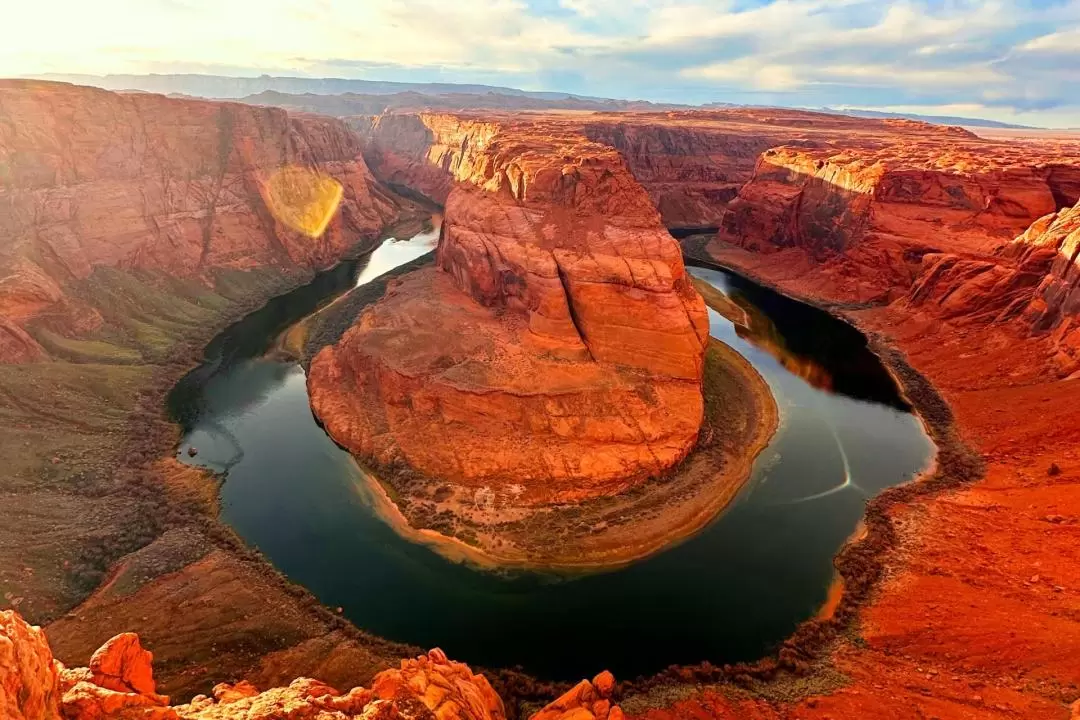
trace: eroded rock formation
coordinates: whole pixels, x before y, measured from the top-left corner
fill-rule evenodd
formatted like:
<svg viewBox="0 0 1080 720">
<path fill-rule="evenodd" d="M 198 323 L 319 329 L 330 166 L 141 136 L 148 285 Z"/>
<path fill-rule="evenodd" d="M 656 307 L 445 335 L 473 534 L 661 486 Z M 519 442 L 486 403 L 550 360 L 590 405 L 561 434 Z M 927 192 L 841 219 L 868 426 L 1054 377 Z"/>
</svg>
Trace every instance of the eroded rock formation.
<svg viewBox="0 0 1080 720">
<path fill-rule="evenodd" d="M 360 141 L 343 122 L 310 116 L 291 117 L 279 109 L 175 99 L 149 94 L 119 94 L 66 84 L 7 80 L 0 83 L 0 362 L 22 362 L 46 355 L 33 336 L 38 327 L 73 338 L 99 331 L 105 321 L 93 293 L 75 289 L 104 268 L 158 277 L 159 284 L 190 278 L 210 285 L 221 271 L 266 268 L 319 268 L 334 263 L 362 237 L 372 237 L 400 211 L 396 200 L 375 181 L 362 160 Z M 271 212 L 267 188 L 276 172 L 299 167 L 330 177 L 342 186 L 340 207 L 326 232 L 315 238 L 290 228 Z"/>
<path fill-rule="evenodd" d="M 312 361 L 308 384 L 314 409 L 334 438 L 358 454 L 388 465 L 401 460 L 429 475 L 472 487 L 493 485 L 525 504 L 614 492 L 677 464 L 693 447 L 702 416 L 700 382 L 708 323 L 704 305 L 687 278 L 678 246 L 665 231 L 652 204 L 617 152 L 558 122 L 424 115 L 380 118 L 374 126 L 371 156 L 383 178 L 416 186 L 447 203 L 436 268 L 419 271 L 394 284 L 382 301 L 366 311 L 335 347 L 327 347 Z"/>
<path fill-rule="evenodd" d="M 1036 332 L 1051 332 L 1066 367 L 1070 369 L 1080 365 L 1080 201 L 1075 205 L 1042 219 L 1016 241 L 1024 257 L 1020 270 L 1034 264 L 1039 270 L 1048 265 L 1034 296 L 1025 311 L 1025 318 Z"/>
<path fill-rule="evenodd" d="M 838 147 L 807 148 L 783 147 L 767 150 L 760 159 L 753 177 L 730 204 L 721 224 L 720 240 L 758 252 L 774 252 L 792 248 L 829 272 L 837 292 L 854 301 L 888 301 L 903 295 L 923 270 L 919 263 L 924 256 L 945 253 L 969 257 L 991 256 L 1039 218 L 1057 209 L 1057 197 L 1062 191 L 1045 168 L 1023 160 L 1018 150 L 956 139 L 945 150 L 939 140 L 899 137 L 856 142 Z"/>
<path fill-rule="evenodd" d="M 1064 579 L 1076 553 L 1062 525 L 1074 524 L 1080 508 L 1073 486 L 1080 468 L 1075 457 L 1079 405 L 1071 338 L 1076 309 L 1070 303 L 1075 241 L 1079 137 L 1056 139 L 1022 132 L 1005 142 L 958 137 L 936 143 L 904 134 L 874 138 L 838 137 L 826 156 L 787 144 L 731 204 L 720 239 L 707 246 L 711 257 L 788 292 L 832 307 L 872 335 L 907 386 L 940 447 L 935 477 L 878 497 L 892 540 L 879 550 L 885 579 L 859 609 L 861 642 L 832 650 L 829 657 L 852 681 L 847 688 L 778 712 L 763 706 L 742 707 L 709 695 L 676 705 L 658 718 L 690 717 L 702 713 L 738 716 L 850 717 L 931 713 L 941 717 L 1068 717 L 1075 692 L 1047 693 L 1045 689 L 1077 683 L 1076 665 L 1060 653 L 1079 641 L 1061 614 L 1077 600 L 1077 589 Z M 985 682 L 986 677 L 1025 678 L 1002 687 Z"/>
<path fill-rule="evenodd" d="M 59 655 L 85 660 L 103 639 L 123 629 L 139 630 L 145 637 L 184 636 L 185 643 L 164 646 L 165 688 L 186 692 L 203 686 L 193 667 L 232 674 L 249 670 L 267 655 L 319 637 L 323 644 L 292 664 L 290 677 L 317 663 L 320 652 L 350 659 L 336 664 L 366 678 L 385 662 L 371 643 L 333 633 L 341 623 L 317 617 L 276 582 L 273 574 L 235 545 L 205 537 L 198 528 L 214 512 L 215 482 L 199 470 L 157 464 L 170 454 L 177 429 L 164 414 L 164 394 L 184 368 L 223 326 L 258 304 L 310 278 L 313 271 L 374 245 L 385 226 L 413 208 L 373 179 L 361 156 L 362 140 L 340 120 L 288 114 L 279 109 L 111 92 L 57 83 L 0 79 L 0 407 L 0 466 L 5 476 L 0 508 L 0 604 L 46 624 Z M 145 593 L 99 593 L 78 615 L 70 614 L 124 558 L 160 552 L 173 559 L 152 563 L 137 584 Z M 179 554 L 171 537 L 204 537 Z M 225 635 L 231 640 L 212 654 L 206 649 Z M 324 234 L 316 231 L 336 201 Z"/>
<path fill-rule="evenodd" d="M 152 671 L 152 655 L 141 647 L 138 636 L 128 633 L 115 637 L 94 654 L 89 668 L 67 668 L 53 658 L 44 634 L 12 611 L 0 611 L 0 712 L 5 720 L 224 720 L 449 720 L 507 720 L 503 702 L 483 675 L 474 673 L 467 665 L 449 660 L 440 649 L 401 662 L 400 667 L 377 674 L 370 689 L 357 687 L 343 693 L 316 679 L 297 678 L 287 686 L 261 691 L 248 681 L 216 684 L 211 697 L 201 694 L 185 704 L 169 705 L 169 698 L 156 694 Z M 621 709 L 611 701 L 615 678 L 605 670 L 591 682 L 585 680 L 532 716 L 532 720 L 623 720 Z"/>
<path fill-rule="evenodd" d="M 60 696 L 59 687 L 59 675 L 43 632 L 39 628 L 29 625 L 14 611 L 0 611 L 0 715 L 7 720 L 53 720 L 59 717 L 58 706 Z"/>
</svg>

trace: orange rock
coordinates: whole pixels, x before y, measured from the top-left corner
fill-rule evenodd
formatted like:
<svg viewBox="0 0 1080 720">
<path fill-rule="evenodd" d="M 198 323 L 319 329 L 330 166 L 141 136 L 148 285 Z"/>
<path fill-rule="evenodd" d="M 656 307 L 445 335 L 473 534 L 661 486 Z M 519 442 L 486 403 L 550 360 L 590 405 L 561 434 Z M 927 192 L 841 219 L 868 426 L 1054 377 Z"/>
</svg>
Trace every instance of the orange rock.
<svg viewBox="0 0 1080 720">
<path fill-rule="evenodd" d="M 605 698 L 609 698 L 614 690 L 615 684 L 615 680 L 613 674 L 609 671 L 605 670 L 593 678 L 592 683 L 601 697 Z"/>
<path fill-rule="evenodd" d="M 1080 365 L 1080 292 L 1075 281 L 1080 269 L 1080 202 L 1040 221 L 1029 232 L 1017 239 L 1016 244 L 1022 248 L 1026 262 L 1019 268 L 1018 273 L 1045 272 L 1025 312 L 1025 317 L 1035 332 L 1052 332 L 1059 351 L 1070 360 L 1065 369 L 1070 372 Z"/>
<path fill-rule="evenodd" d="M 259 690 L 253 685 L 246 681 L 241 681 L 235 684 L 221 683 L 213 687 L 213 696 L 219 703 L 226 704 L 243 698 L 252 697 L 259 694 Z"/>
<path fill-rule="evenodd" d="M 60 717 L 59 708 L 60 691 L 58 670 L 44 634 L 39 627 L 29 625 L 14 611 L 0 611 L 0 718 L 7 720 L 56 720 Z"/>
<path fill-rule="evenodd" d="M 173 708 L 167 706 L 167 698 L 128 692 L 120 692 L 99 686 L 93 683 L 80 682 L 65 692 L 63 698 L 63 716 L 68 720 L 179 720 L 179 716 Z"/>
<path fill-rule="evenodd" d="M 375 677 L 371 689 L 376 697 L 387 701 L 406 696 L 415 697 L 440 720 L 505 720 L 505 712 L 502 702 L 483 675 L 474 674 L 467 665 L 449 660 L 441 650 L 433 649 L 425 656 L 402 661 L 400 669 L 384 671 Z"/>
<path fill-rule="evenodd" d="M 447 170 L 456 182 L 448 192 L 438 256 L 440 272 L 421 270 L 393 285 L 383 300 L 366 310 L 335 347 L 325 348 L 312 362 L 308 383 L 313 409 L 334 438 L 357 454 L 385 463 L 403 461 L 427 474 L 467 486 L 493 488 L 500 502 L 540 503 L 613 493 L 660 473 L 682 460 L 696 441 L 703 410 L 700 387 L 708 325 L 704 303 L 690 284 L 676 243 L 664 229 L 654 208 L 618 153 L 561 124 L 503 119 L 483 122 L 460 116 L 424 114 L 380 119 L 372 143 L 400 137 L 416 145 L 385 149 L 383 157 L 408 155 L 409 178 L 426 162 Z M 414 131 L 417 122 L 429 129 L 424 134 Z M 508 500 L 511 485 L 523 488 Z"/>
<path fill-rule="evenodd" d="M 62 694 L 67 692 L 81 682 L 93 683 L 93 674 L 88 667 L 70 668 L 66 668 L 57 661 L 57 665 L 60 677 L 60 690 Z"/>
<path fill-rule="evenodd" d="M 614 689 L 615 683 L 614 676 L 608 671 L 604 671 L 595 677 L 591 683 L 584 679 L 557 699 L 530 717 L 529 720 L 622 720 L 623 716 L 621 708 L 612 705 L 609 698 Z"/>
<path fill-rule="evenodd" d="M 145 695 L 156 695 L 156 689 L 152 666 L 153 654 L 142 648 L 138 635 L 131 633 L 123 633 L 112 638 L 94 653 L 89 664 L 93 683 L 101 687 L 119 692 L 128 692 Z"/>
<path fill-rule="evenodd" d="M 157 272 L 210 284 L 217 270 L 268 267 L 323 268 L 337 261 L 362 238 L 374 238 L 399 211 L 398 203 L 375 182 L 360 155 L 363 143 L 342 121 L 312 116 L 291 117 L 280 109 L 169 98 L 152 94 L 118 94 L 92 88 L 36 81 L 0 80 L 0 162 L 7 169 L 0 183 L 5 208 L 0 225 L 0 362 L 25 362 L 43 356 L 43 350 L 24 330 L 44 318 L 52 331 L 77 338 L 103 324 L 102 310 L 67 292 L 71 283 L 88 278 L 98 267 Z M 317 239 L 289 227 L 292 217 L 274 218 L 270 180 L 282 167 L 308 169 L 332 184 L 341 197 L 337 213 Z"/>
<path fill-rule="evenodd" d="M 762 253 L 788 248 L 800 250 L 825 267 L 831 267 L 851 300 L 889 300 L 898 298 L 920 271 L 918 260 L 929 252 L 987 256 L 1006 244 L 1038 218 L 1055 209 L 1061 191 L 1048 172 L 1018 152 L 998 147 L 992 149 L 1011 156 L 1005 167 L 985 143 L 949 141 L 948 146 L 935 137 L 886 136 L 875 140 L 851 139 L 842 148 L 782 147 L 765 151 L 752 178 L 730 204 L 721 224 L 720 240 Z"/>
<path fill-rule="evenodd" d="M 350 720 L 506 720 L 502 702 L 483 675 L 474 674 L 467 665 L 449 660 L 438 648 L 419 658 L 403 660 L 400 669 L 385 671 L 375 677 L 372 691 L 357 687 L 344 694 L 318 680 L 300 677 L 288 685 L 261 692 L 248 682 L 216 685 L 213 699 L 200 695 L 187 704 L 170 707 L 167 698 L 154 694 L 150 653 L 142 649 L 137 636 L 129 633 L 115 637 L 94 654 L 90 668 L 67 669 L 55 661 L 41 630 L 27 625 L 15 611 L 0 611 L 0 717 L 4 720 L 144 720 Z"/>
</svg>

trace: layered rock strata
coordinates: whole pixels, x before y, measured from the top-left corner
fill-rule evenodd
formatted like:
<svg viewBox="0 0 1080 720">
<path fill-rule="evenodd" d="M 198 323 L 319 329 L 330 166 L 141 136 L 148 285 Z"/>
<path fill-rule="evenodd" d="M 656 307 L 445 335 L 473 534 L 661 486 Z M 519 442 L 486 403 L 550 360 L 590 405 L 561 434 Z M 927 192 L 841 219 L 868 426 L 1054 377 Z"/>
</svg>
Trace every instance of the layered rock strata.
<svg viewBox="0 0 1080 720">
<path fill-rule="evenodd" d="M 881 180 L 866 172 L 846 176 L 845 190 L 868 196 L 861 223 L 838 223 L 834 232 L 773 236 L 735 216 L 709 250 L 713 258 L 790 293 L 836 308 L 874 337 L 928 422 L 939 448 L 938 468 L 930 479 L 888 492 L 872 504 L 869 526 L 879 526 L 845 555 L 865 557 L 871 546 L 882 565 L 882 582 L 859 609 L 859 643 L 839 643 L 829 658 L 851 681 L 847 688 L 779 710 L 759 703 L 747 707 L 707 694 L 676 705 L 657 718 L 691 717 L 701 713 L 752 713 L 760 717 L 825 717 L 931 713 L 940 717 L 1068 717 L 1076 712 L 1077 666 L 1068 659 L 1080 640 L 1066 617 L 1079 595 L 1067 578 L 1077 555 L 1071 537 L 1080 509 L 1074 489 L 1080 468 L 1076 458 L 1078 409 L 1073 331 L 1076 309 L 1071 300 L 1076 242 L 1078 142 L 1047 140 L 1032 132 L 1008 143 L 961 140 L 925 149 L 918 164 L 900 137 L 871 154 L 855 140 L 846 139 L 843 165 L 880 158 Z M 837 190 L 834 203 L 786 204 L 795 230 L 810 228 L 817 217 L 844 219 L 853 202 Z M 803 172 L 767 169 L 773 190 L 799 197 L 810 171 L 841 178 L 826 163 L 800 162 Z M 771 192 L 765 180 L 760 188 L 745 187 L 745 216 L 772 217 L 763 203 L 750 202 Z M 883 262 L 867 262 L 877 252 Z"/>
<path fill-rule="evenodd" d="M 589 141 L 557 122 L 477 121 L 465 116 L 426 115 L 380 118 L 372 138 L 380 148 L 391 137 L 393 150 L 378 150 L 380 174 L 392 181 L 411 183 L 438 198 L 449 184 L 436 268 L 420 271 L 391 286 L 385 298 L 362 314 L 336 346 L 326 348 L 312 361 L 308 385 L 314 409 L 333 437 L 354 452 L 386 466 L 402 461 L 426 474 L 471 487 L 492 486 L 526 504 L 612 493 L 672 467 L 692 449 L 702 417 L 701 380 L 707 321 L 704 305 L 687 278 L 678 246 L 664 230 L 648 197 L 613 149 Z"/>
<path fill-rule="evenodd" d="M 362 237 L 372 237 L 400 211 L 396 200 L 375 181 L 361 158 L 361 143 L 343 122 L 310 116 L 290 116 L 280 109 L 174 99 L 148 94 L 122 95 L 90 88 L 30 81 L 0 81 L 0 352 L 1 362 L 22 362 L 46 355 L 33 336 L 35 326 L 69 337 L 83 337 L 103 327 L 102 308 L 71 289 L 104 268 L 212 284 L 216 273 L 226 270 L 318 268 L 334 263 Z M 288 195 L 304 194 L 294 173 L 299 169 L 340 186 L 340 200 L 326 231 L 315 238 L 298 229 L 275 204 L 275 187 Z"/>
<path fill-rule="evenodd" d="M 768 150 L 760 158 L 753 177 L 730 204 L 720 226 L 719 240 L 758 252 L 794 250 L 829 273 L 837 292 L 856 302 L 894 300 L 907 291 L 922 272 L 922 257 L 948 253 L 969 258 L 991 257 L 1041 216 L 1057 210 L 1060 197 L 1069 195 L 1069 185 L 1054 178 L 1065 169 L 1052 170 L 1023 158 L 1019 151 L 986 143 L 956 141 L 943 148 L 942 143 L 899 137 L 846 146 L 817 148 L 780 147 Z"/>
</svg>

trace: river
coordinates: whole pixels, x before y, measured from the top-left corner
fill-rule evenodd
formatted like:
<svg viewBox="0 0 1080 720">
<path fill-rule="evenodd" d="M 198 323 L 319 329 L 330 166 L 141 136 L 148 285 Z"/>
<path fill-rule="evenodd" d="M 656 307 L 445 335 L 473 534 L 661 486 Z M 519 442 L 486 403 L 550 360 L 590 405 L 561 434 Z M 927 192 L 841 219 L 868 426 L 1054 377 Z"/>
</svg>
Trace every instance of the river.
<svg viewBox="0 0 1080 720">
<path fill-rule="evenodd" d="M 366 484 L 353 460 L 327 437 L 310 412 L 302 367 L 269 351 L 280 333 L 333 298 L 435 248 L 436 231 L 403 240 L 389 239 L 370 255 L 319 275 L 311 284 L 279 298 L 222 333 L 207 349 L 206 361 L 181 381 L 169 397 L 169 408 L 183 429 L 181 459 L 228 473 L 221 491 L 221 518 L 284 573 L 365 630 L 390 639 L 444 649 L 452 657 L 477 665 L 518 666 L 543 678 L 574 680 L 608 668 L 623 678 L 652 673 L 673 664 L 751 660 L 766 654 L 822 606 L 833 578 L 832 558 L 858 525 L 867 498 L 913 477 L 929 463 L 934 446 L 859 332 L 827 314 L 721 270 L 692 267 L 689 271 L 734 302 L 744 315 L 739 326 L 710 309 L 710 332 L 747 358 L 768 382 L 780 409 L 781 425 L 737 499 L 700 533 L 653 556 L 618 570 L 589 573 L 492 572 L 453 562 L 398 535 L 374 513 Z"/>
</svg>

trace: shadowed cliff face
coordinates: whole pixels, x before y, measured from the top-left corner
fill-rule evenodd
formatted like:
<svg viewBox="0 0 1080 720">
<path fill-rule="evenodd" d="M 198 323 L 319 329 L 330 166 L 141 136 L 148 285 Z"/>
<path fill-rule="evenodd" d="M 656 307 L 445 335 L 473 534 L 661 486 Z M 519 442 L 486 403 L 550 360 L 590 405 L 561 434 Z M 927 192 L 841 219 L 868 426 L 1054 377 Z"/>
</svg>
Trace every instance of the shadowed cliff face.
<svg viewBox="0 0 1080 720">
<path fill-rule="evenodd" d="M 616 491 L 673 466 L 691 450 L 703 415 L 700 387 L 707 326 L 704 304 L 688 281 L 677 244 L 665 231 L 650 200 L 615 150 L 588 140 L 558 119 L 475 120 L 468 117 L 427 114 L 378 118 L 371 124 L 367 157 L 387 182 L 408 184 L 447 204 L 435 271 L 421 271 L 390 290 L 384 300 L 363 314 L 338 345 L 323 351 L 313 362 L 310 380 L 313 406 L 333 436 L 355 452 L 384 464 L 402 460 L 428 474 L 466 484 L 525 482 L 521 500 L 529 503 Z"/>
<path fill-rule="evenodd" d="M 273 267 L 310 269 L 330 265 L 362 237 L 371 237 L 399 211 L 395 200 L 377 185 L 361 159 L 359 139 L 341 122 L 313 117 L 291 118 L 282 110 L 166 98 L 147 94 L 125 95 L 61 84 L 0 81 L 0 285 L 0 305 L 4 318 L 0 333 L 0 361 L 19 362 L 46 354 L 32 336 L 35 325 L 70 338 L 98 331 L 105 322 L 99 303 L 72 290 L 106 268 L 144 275 L 162 274 L 212 286 L 217 272 Z M 313 238 L 288 226 L 288 219 L 271 211 L 276 178 L 289 168 L 316 172 L 340 187 L 340 204 L 326 231 Z"/>
<path fill-rule="evenodd" d="M 587 123 L 582 130 L 591 140 L 613 147 L 623 155 L 635 177 L 647 191 L 667 227 L 713 227 L 718 225 L 728 204 L 738 193 L 739 188 L 752 177 L 758 156 L 768 148 L 782 143 L 784 134 L 761 127 L 757 133 L 740 133 L 736 129 L 710 128 L 706 126 L 665 125 L 659 122 L 651 124 L 631 124 L 613 121 Z"/>
</svg>

